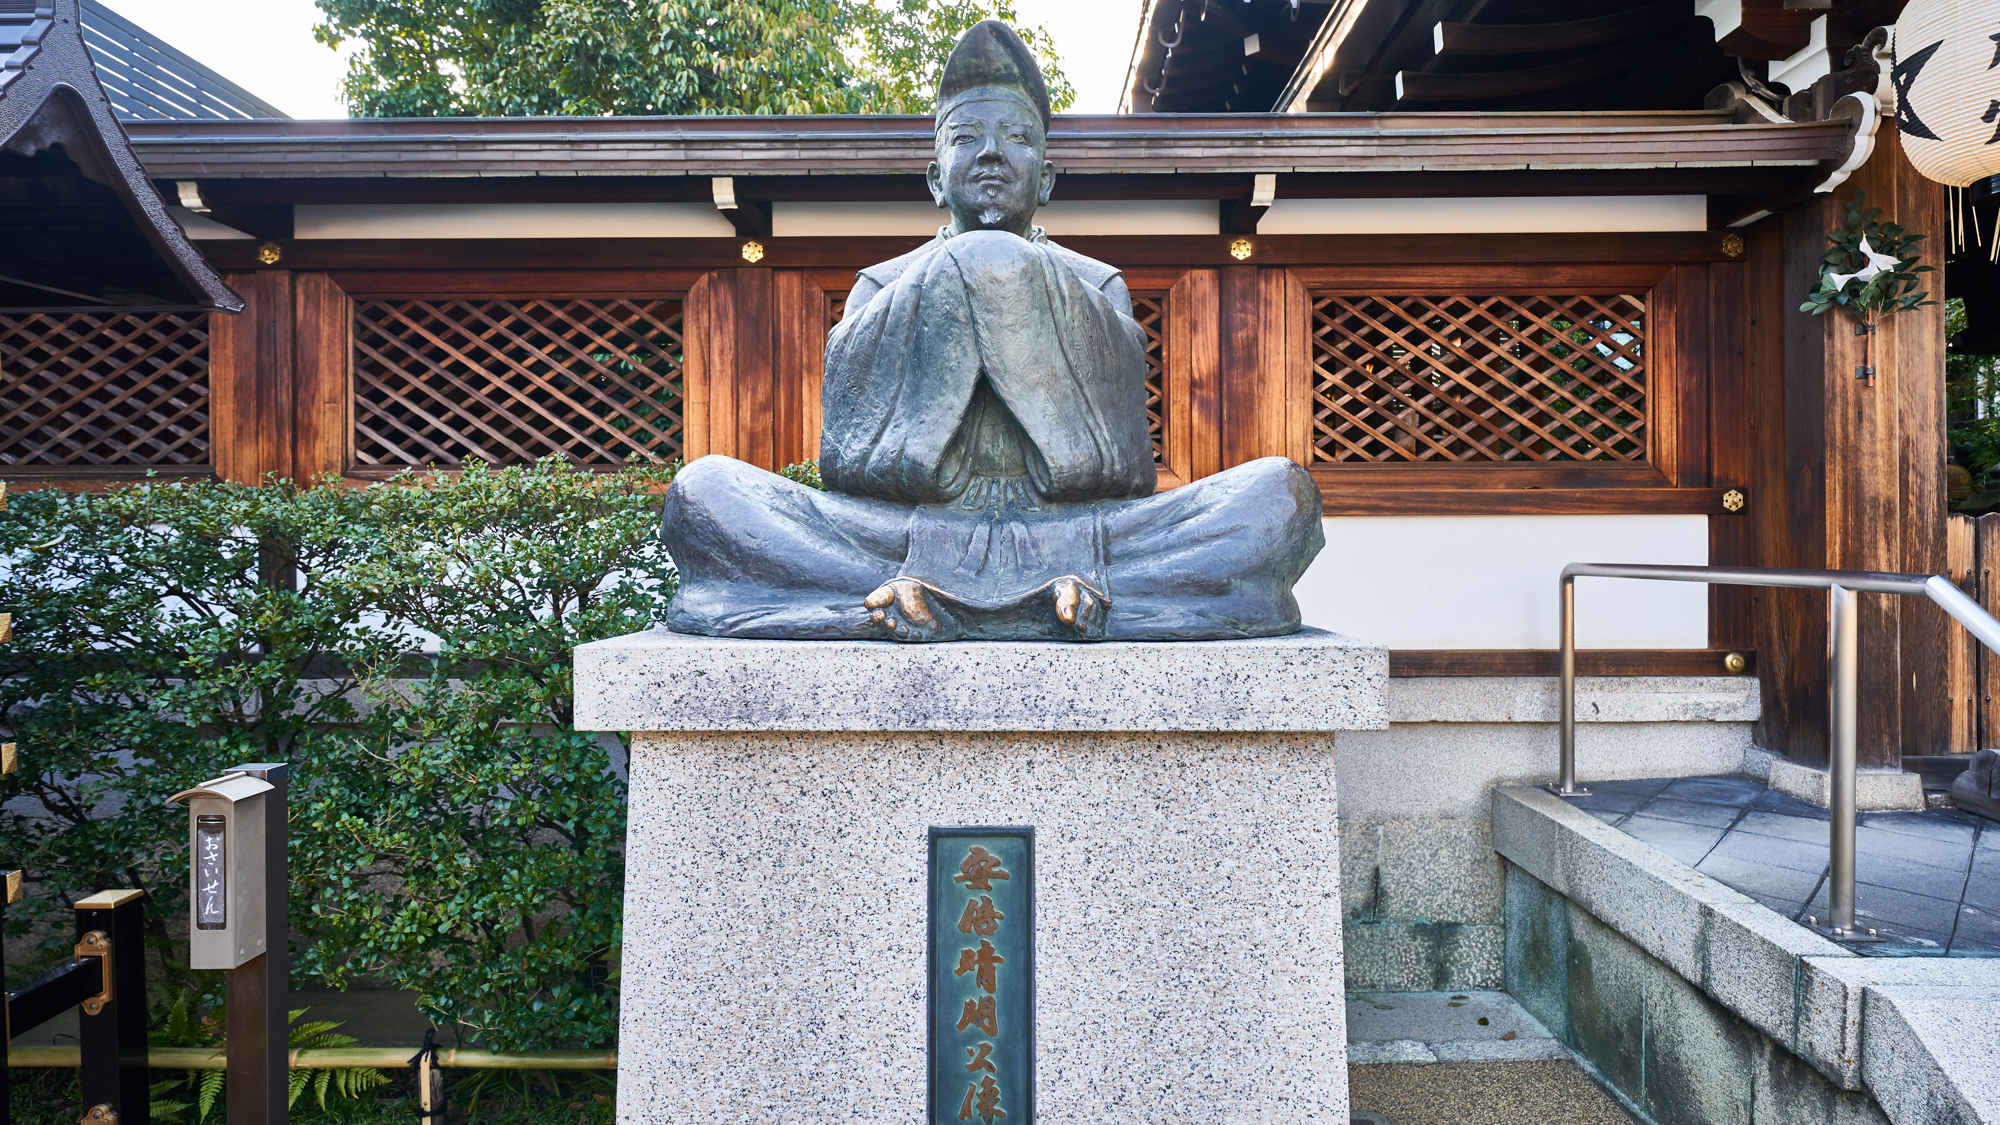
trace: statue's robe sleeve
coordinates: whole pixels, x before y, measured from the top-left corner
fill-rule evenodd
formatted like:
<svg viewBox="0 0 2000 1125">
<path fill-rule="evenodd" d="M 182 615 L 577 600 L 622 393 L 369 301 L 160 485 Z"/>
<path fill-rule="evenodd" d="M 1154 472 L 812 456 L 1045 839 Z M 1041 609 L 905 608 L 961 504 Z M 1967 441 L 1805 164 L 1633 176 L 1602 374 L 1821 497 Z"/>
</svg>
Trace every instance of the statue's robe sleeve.
<svg viewBox="0 0 2000 1125">
<path fill-rule="evenodd" d="M 1058 502 L 1133 498 L 1152 494 L 1158 480 L 1146 425 L 1144 336 L 1125 302 L 1105 290 L 1117 272 L 1061 248 L 1000 232 L 968 232 L 932 244 L 869 273 L 881 289 L 858 309 L 850 309 L 829 340 L 820 469 L 829 488 L 844 493 L 916 505 L 947 502 L 963 492 L 972 474 L 965 443 L 956 441 L 982 377 L 1018 422 L 1028 441 L 1028 475 L 1042 498 Z"/>
</svg>

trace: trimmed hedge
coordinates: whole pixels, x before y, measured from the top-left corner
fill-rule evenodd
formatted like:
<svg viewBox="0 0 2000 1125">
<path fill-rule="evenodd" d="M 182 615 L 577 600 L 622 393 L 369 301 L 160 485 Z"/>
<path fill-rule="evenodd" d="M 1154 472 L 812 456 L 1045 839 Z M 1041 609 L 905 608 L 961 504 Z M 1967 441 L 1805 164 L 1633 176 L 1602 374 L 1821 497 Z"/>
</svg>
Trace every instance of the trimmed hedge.
<svg viewBox="0 0 2000 1125">
<path fill-rule="evenodd" d="M 186 946 L 172 939 L 187 904 L 186 812 L 164 798 L 239 761 L 278 760 L 294 764 L 291 859 L 295 981 L 344 986 L 360 976 L 414 990 L 433 1021 L 469 1025 L 477 1041 L 507 1051 L 614 1043 L 626 785 L 612 767 L 622 739 L 574 730 L 570 647 L 643 628 L 662 618 L 675 578 L 656 537 L 658 498 L 674 467 L 599 474 L 551 464 L 402 477 L 366 488 L 154 482 L 98 494 L 39 491 L 15 495 L 0 519 L 0 611 L 14 613 L 14 643 L 0 647 L 0 724 L 20 747 L 22 772 L 0 779 L 7 812 L 0 866 L 25 868 L 31 904 L 7 912 L 11 934 L 36 917 L 62 931 L 70 902 L 101 888 L 140 887 L 149 891 L 150 934 L 171 985 L 186 972 Z M 44 949 L 53 958 L 68 939 L 54 932 Z"/>
</svg>

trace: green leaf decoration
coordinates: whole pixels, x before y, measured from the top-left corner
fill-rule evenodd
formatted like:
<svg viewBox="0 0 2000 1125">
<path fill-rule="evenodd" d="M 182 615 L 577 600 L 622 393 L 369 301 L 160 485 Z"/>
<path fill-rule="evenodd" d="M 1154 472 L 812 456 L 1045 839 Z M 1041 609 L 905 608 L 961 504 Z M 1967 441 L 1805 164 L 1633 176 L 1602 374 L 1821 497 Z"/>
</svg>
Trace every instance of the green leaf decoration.
<svg viewBox="0 0 2000 1125">
<path fill-rule="evenodd" d="M 1926 236 L 1906 233 L 1898 224 L 1880 222 L 1881 209 L 1866 207 L 1865 192 L 1857 189 L 1847 209 L 1846 226 L 1828 234 L 1831 247 L 1820 259 L 1818 279 L 1799 311 L 1820 315 L 1837 308 L 1860 323 L 1872 323 L 1878 316 L 1934 304 L 1927 291 L 1918 291 L 1924 273 L 1934 272 L 1934 267 L 1920 264 L 1917 246 Z"/>
</svg>

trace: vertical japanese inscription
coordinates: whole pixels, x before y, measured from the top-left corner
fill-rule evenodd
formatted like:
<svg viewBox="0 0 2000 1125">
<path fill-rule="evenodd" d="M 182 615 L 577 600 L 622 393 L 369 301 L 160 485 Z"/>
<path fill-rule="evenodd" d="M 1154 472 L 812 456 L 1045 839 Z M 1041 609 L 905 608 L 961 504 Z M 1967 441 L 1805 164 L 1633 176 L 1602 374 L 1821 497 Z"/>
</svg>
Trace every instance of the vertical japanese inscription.
<svg viewBox="0 0 2000 1125">
<path fill-rule="evenodd" d="M 1030 1125 L 1034 1119 L 1033 830 L 1027 827 L 931 828 L 929 872 L 930 1042 L 929 1116 L 932 1125 Z"/>
<path fill-rule="evenodd" d="M 209 814 L 196 816 L 196 853 L 195 858 L 196 928 L 207 930 L 227 928 L 227 863 L 226 817 L 219 815 Z"/>
</svg>

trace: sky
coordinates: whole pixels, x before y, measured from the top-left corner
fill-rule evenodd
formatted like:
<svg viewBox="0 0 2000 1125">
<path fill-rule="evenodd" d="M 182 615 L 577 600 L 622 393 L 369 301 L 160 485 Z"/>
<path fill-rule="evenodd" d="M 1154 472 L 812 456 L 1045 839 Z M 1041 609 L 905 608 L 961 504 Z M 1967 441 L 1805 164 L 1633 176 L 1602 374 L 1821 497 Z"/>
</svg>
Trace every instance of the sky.
<svg viewBox="0 0 2000 1125">
<path fill-rule="evenodd" d="M 320 16 L 313 0 L 101 0 L 107 6 L 295 118 L 345 117 L 336 89 L 347 64 L 343 55 L 315 42 L 310 29 Z M 1079 92 L 1072 112 L 1114 112 L 1125 76 L 1143 0 L 1013 0 L 1024 24 L 1045 26 L 1054 37 L 1063 68 Z"/>
</svg>

